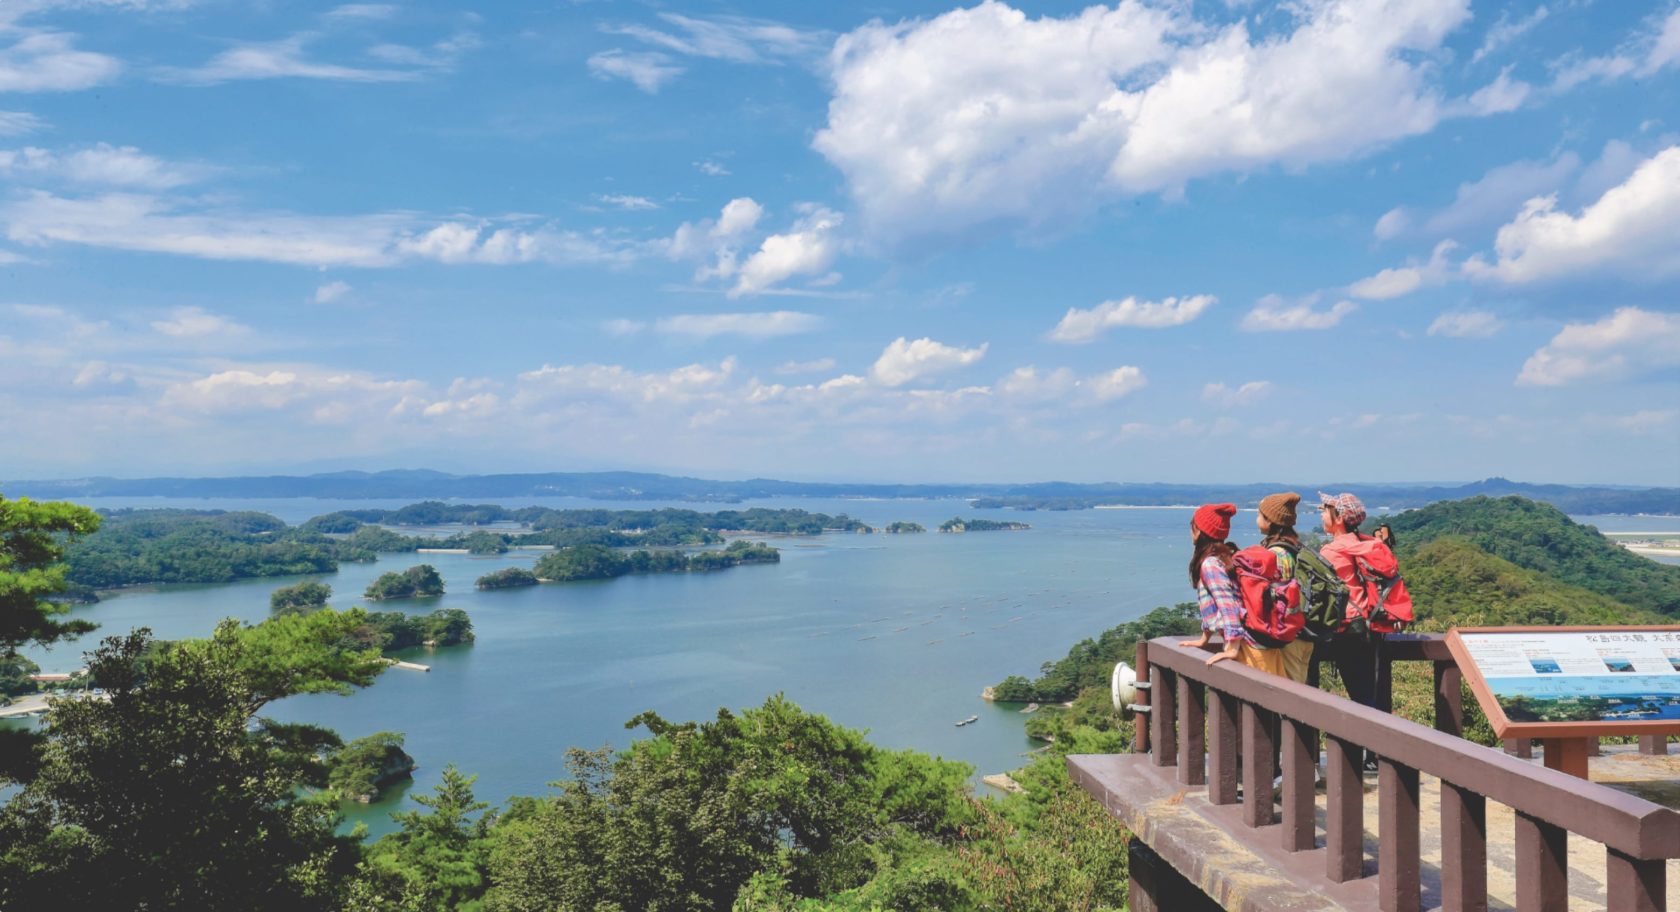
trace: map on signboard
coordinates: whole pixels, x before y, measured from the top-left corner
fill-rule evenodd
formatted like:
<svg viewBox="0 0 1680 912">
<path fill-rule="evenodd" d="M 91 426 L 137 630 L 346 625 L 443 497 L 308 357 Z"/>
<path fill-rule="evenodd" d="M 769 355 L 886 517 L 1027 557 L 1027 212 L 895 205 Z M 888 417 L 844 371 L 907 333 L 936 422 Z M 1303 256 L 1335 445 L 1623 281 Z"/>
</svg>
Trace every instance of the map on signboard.
<svg viewBox="0 0 1680 912">
<path fill-rule="evenodd" d="M 1531 632 L 1461 633 L 1462 643 L 1509 722 L 1552 722 L 1661 721 L 1680 720 L 1680 631 L 1606 631 L 1600 632 Z"/>
</svg>

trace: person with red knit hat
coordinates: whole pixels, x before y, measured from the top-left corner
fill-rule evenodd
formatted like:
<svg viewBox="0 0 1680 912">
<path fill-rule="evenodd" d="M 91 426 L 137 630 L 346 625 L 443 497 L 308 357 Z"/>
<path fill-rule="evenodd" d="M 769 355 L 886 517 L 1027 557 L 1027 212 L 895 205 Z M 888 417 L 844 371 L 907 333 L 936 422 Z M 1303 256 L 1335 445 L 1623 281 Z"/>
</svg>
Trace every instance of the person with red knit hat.
<svg viewBox="0 0 1680 912">
<path fill-rule="evenodd" d="M 1188 568 L 1190 581 L 1197 593 L 1202 629 L 1201 639 L 1184 641 L 1183 646 L 1206 647 L 1215 631 L 1221 635 L 1225 648 L 1206 659 L 1208 664 L 1233 659 L 1256 669 L 1281 676 L 1284 672 L 1282 650 L 1262 648 L 1254 643 L 1243 627 L 1244 608 L 1239 590 L 1230 575 L 1230 563 L 1236 550 L 1228 541 L 1232 519 L 1238 510 L 1234 504 L 1204 504 L 1194 512 L 1191 523 L 1194 552 Z"/>
</svg>

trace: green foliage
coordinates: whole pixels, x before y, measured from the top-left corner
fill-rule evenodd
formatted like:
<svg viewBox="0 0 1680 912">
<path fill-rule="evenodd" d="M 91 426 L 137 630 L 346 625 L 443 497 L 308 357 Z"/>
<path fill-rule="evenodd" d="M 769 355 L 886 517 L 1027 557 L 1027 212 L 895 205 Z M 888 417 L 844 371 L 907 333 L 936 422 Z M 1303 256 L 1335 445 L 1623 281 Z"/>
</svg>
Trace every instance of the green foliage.
<svg viewBox="0 0 1680 912">
<path fill-rule="evenodd" d="M 372 612 L 367 614 L 365 627 L 356 633 L 356 640 L 384 651 L 396 651 L 424 645 L 443 647 L 472 643 L 476 638 L 468 615 L 463 609 L 439 609 L 427 615 L 413 615 L 400 612 Z"/>
<path fill-rule="evenodd" d="M 407 912 L 476 912 L 483 908 L 482 897 L 487 888 L 491 829 L 497 818 L 494 813 L 483 813 L 489 804 L 477 801 L 471 788 L 477 776 L 464 776 L 452 764 L 443 770 L 443 780 L 432 794 L 413 798 L 429 812 L 404 811 L 393 815 L 400 828 L 368 847 L 355 892 L 362 900 L 352 908 L 400 910 Z"/>
<path fill-rule="evenodd" d="M 109 587 L 158 582 L 224 582 L 247 578 L 331 573 L 336 570 L 340 544 L 324 536 L 288 529 L 283 522 L 267 514 L 172 510 L 116 511 L 107 516 L 98 531 L 68 549 L 69 580 L 88 586 Z"/>
<path fill-rule="evenodd" d="M 955 517 L 942 523 L 939 528 L 940 532 L 951 533 L 989 531 L 1014 531 L 1031 529 L 1029 524 L 1015 521 L 1000 521 L 980 519 L 973 519 L 965 520 L 959 517 Z"/>
<path fill-rule="evenodd" d="M 414 759 L 403 750 L 404 738 L 400 733 L 380 732 L 347 743 L 332 753 L 327 762 L 327 786 L 337 797 L 367 803 L 375 800 L 388 784 L 409 776 L 416 765 Z"/>
<path fill-rule="evenodd" d="M 271 595 L 270 604 L 272 614 L 292 614 L 307 613 L 325 607 L 331 596 L 331 586 L 315 581 L 307 581 L 276 589 Z"/>
<path fill-rule="evenodd" d="M 1192 636 L 1200 632 L 1199 614 L 1194 603 L 1181 603 L 1174 606 L 1157 608 L 1140 618 L 1111 628 L 1095 639 L 1086 639 L 1073 646 L 1065 658 L 1041 666 L 1039 679 L 1030 681 L 1020 676 L 1011 676 L 993 687 L 995 700 L 1009 702 L 1060 702 L 1071 700 L 1088 687 L 1107 687 L 1114 664 L 1121 661 L 1135 663 L 1136 643 L 1162 636 Z"/>
<path fill-rule="evenodd" d="M 106 639 L 90 657 L 90 673 L 110 691 L 110 700 L 57 700 L 50 711 L 37 774 L 0 811 L 0 908 L 309 910 L 334 908 L 358 854 L 353 840 L 335 835 L 336 812 L 326 804 L 297 797 L 304 778 L 298 757 L 310 751 L 300 728 L 256 723 L 255 714 L 266 703 L 292 694 L 341 691 L 368 683 L 383 663 L 342 644 L 361 613 L 328 611 L 277 618 L 251 628 L 225 621 L 211 637 L 152 651 L 149 631 Z"/>
<path fill-rule="evenodd" d="M 509 549 L 507 537 L 503 535 L 481 531 L 475 531 L 461 538 L 460 545 L 467 548 L 472 554 L 497 554 L 506 553 Z"/>
<path fill-rule="evenodd" d="M 903 755 L 879 753 L 860 736 L 777 697 L 738 715 L 722 710 L 714 722 L 672 724 L 649 712 L 631 722 L 646 725 L 654 735 L 621 754 L 572 751 L 568 763 L 572 775 L 527 818 L 503 826 L 492 851 L 489 909 L 623 909 L 703 910 L 727 908 L 755 873 L 776 870 L 795 896 L 817 896 L 862 885 L 875 871 L 869 846 L 897 833 L 947 833 L 960 824 L 940 804 L 905 815 L 918 796 L 941 791 L 967 775 L 967 767 L 919 757 L 908 770 Z"/>
<path fill-rule="evenodd" d="M 431 597 L 444 595 L 444 583 L 433 565 L 423 564 L 411 567 L 401 572 L 389 572 L 381 575 L 368 586 L 364 594 L 366 598 L 373 600 Z"/>
<path fill-rule="evenodd" d="M 1447 535 L 1464 539 L 1488 553 L 1525 568 L 1640 609 L 1680 616 L 1680 566 L 1660 564 L 1618 546 L 1592 527 L 1579 525 L 1555 507 L 1515 496 L 1497 498 L 1479 497 L 1440 503 L 1399 514 L 1389 521 L 1399 537 L 1403 567 L 1417 547 Z"/>
<path fill-rule="evenodd" d="M 0 655 L 0 698 L 33 692 L 39 689 L 35 682 L 29 680 L 29 676 L 39 673 L 40 669 L 36 663 L 24 656 L 15 654 L 8 656 Z"/>
<path fill-rule="evenodd" d="M 700 551 L 689 554 L 672 550 L 622 552 L 598 545 L 581 545 L 551 552 L 539 560 L 534 568 L 535 576 L 542 580 L 559 582 L 613 578 L 634 573 L 693 572 L 721 569 L 744 564 L 777 562 L 780 558 L 778 550 L 766 544 L 738 540 L 721 550 Z"/>
<path fill-rule="evenodd" d="M 905 534 L 924 533 L 926 530 L 924 526 L 918 523 L 903 521 L 895 521 L 887 526 L 884 531 L 890 534 Z"/>
<path fill-rule="evenodd" d="M 54 597 L 68 589 L 65 567 L 62 562 L 67 543 L 95 533 L 102 520 L 90 509 L 65 502 L 38 502 L 25 497 L 12 501 L 0 496 L 0 656 L 11 655 L 24 643 L 45 645 L 95 629 L 89 621 L 58 621 L 53 618 L 68 608 Z"/>
<path fill-rule="evenodd" d="M 512 588 L 535 585 L 540 581 L 532 571 L 518 567 L 509 567 L 485 575 L 478 578 L 475 584 L 478 589 L 489 590 Z"/>
</svg>

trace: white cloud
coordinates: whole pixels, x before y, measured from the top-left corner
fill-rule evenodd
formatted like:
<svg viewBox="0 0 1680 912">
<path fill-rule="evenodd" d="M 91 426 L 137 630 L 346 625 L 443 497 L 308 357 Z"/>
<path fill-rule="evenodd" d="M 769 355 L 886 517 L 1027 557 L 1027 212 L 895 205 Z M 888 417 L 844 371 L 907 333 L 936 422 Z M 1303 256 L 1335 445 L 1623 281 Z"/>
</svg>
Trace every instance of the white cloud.
<svg viewBox="0 0 1680 912">
<path fill-rule="evenodd" d="M 1428 328 L 1427 334 L 1431 336 L 1443 336 L 1451 338 L 1487 338 L 1497 334 L 1505 325 L 1503 321 L 1493 313 L 1485 311 L 1467 311 L 1452 313 L 1443 313 L 1434 320 Z"/>
<path fill-rule="evenodd" d="M 1203 400 L 1226 408 L 1231 408 L 1251 405 L 1269 395 L 1274 387 L 1270 381 L 1248 381 L 1233 389 L 1222 383 L 1209 383 L 1204 386 L 1202 394 Z"/>
<path fill-rule="evenodd" d="M 794 375 L 826 372 L 834 369 L 836 362 L 834 358 L 826 357 L 807 361 L 787 361 L 774 368 L 774 373 L 781 375 Z"/>
<path fill-rule="evenodd" d="M 1611 379 L 1680 366 L 1680 315 L 1624 307 L 1595 322 L 1568 324 L 1548 343 L 1525 362 L 1516 382 L 1524 386 L 1559 386 L 1582 381 Z"/>
<path fill-rule="evenodd" d="M 736 282 L 729 292 L 731 297 L 762 292 L 795 275 L 819 275 L 827 271 L 840 249 L 840 241 L 836 234 L 843 220 L 841 214 L 820 206 L 809 206 L 790 232 L 770 235 L 740 267 Z"/>
<path fill-rule="evenodd" d="M 827 37 L 825 33 L 797 29 L 774 21 L 734 16 L 723 16 L 705 19 L 673 13 L 660 13 L 659 18 L 672 30 L 663 30 L 641 25 L 615 25 L 602 28 L 607 33 L 628 36 L 679 54 L 749 64 L 769 63 L 784 59 L 805 57 L 818 52 Z"/>
<path fill-rule="evenodd" d="M 1680 6 L 1661 18 L 1654 17 L 1647 21 L 1648 29 L 1637 34 L 1612 54 L 1595 57 L 1567 57 L 1555 64 L 1554 91 L 1564 91 L 1589 81 L 1615 81 L 1629 76 L 1646 77 L 1670 66 L 1680 65 Z"/>
<path fill-rule="evenodd" d="M 601 79 L 625 79 L 647 94 L 655 94 L 664 83 L 684 72 L 684 68 L 675 64 L 668 55 L 654 52 L 630 52 L 614 49 L 595 54 L 586 60 L 590 73 Z"/>
<path fill-rule="evenodd" d="M 647 328 L 646 322 L 623 318 L 615 318 L 605 321 L 602 325 L 602 329 L 610 335 L 623 337 L 638 334 Z"/>
<path fill-rule="evenodd" d="M 1544 21 L 1549 15 L 1546 6 L 1540 6 L 1528 15 L 1512 21 L 1509 10 L 1502 12 L 1497 22 L 1488 29 L 1482 44 L 1472 56 L 1471 63 L 1477 63 L 1492 54 L 1511 44 Z"/>
<path fill-rule="evenodd" d="M 1106 402 L 1126 396 L 1147 385 L 1147 380 L 1142 370 L 1135 366 L 1124 366 L 1091 378 L 1083 382 L 1099 402 Z"/>
<path fill-rule="evenodd" d="M 964 349 L 946 345 L 925 337 L 913 341 L 900 337 L 888 345 L 870 370 L 872 379 L 883 386 L 898 387 L 922 377 L 974 364 L 984 357 L 989 344 L 983 344 L 975 348 Z"/>
<path fill-rule="evenodd" d="M 1315 310 L 1316 295 L 1292 303 L 1276 294 L 1263 297 L 1241 322 L 1240 328 L 1246 331 L 1276 331 L 1319 330 L 1331 328 L 1339 324 L 1343 318 L 1357 309 L 1357 305 L 1347 300 L 1338 301 L 1327 310 Z"/>
<path fill-rule="evenodd" d="M 447 71 L 454 68 L 463 54 L 482 47 L 482 40 L 475 32 L 460 32 L 446 39 L 438 41 L 427 47 L 417 47 L 389 43 L 373 46 L 366 51 L 370 57 L 391 65 L 427 68 L 438 71 Z"/>
<path fill-rule="evenodd" d="M 308 365 L 288 366 L 231 368 L 192 379 L 169 383 L 158 400 L 166 410 L 205 415 L 231 415 L 297 409 L 307 423 L 342 425 L 360 417 L 386 416 L 420 408 L 427 404 L 424 383 L 412 380 L 385 380 L 360 372 L 331 370 Z"/>
<path fill-rule="evenodd" d="M 1649 280 L 1680 272 L 1680 146 L 1672 146 L 1641 164 L 1625 182 L 1610 189 L 1576 215 L 1558 211 L 1556 194 L 1530 199 L 1512 222 L 1499 229 L 1495 242 L 1496 261 L 1489 263 L 1477 255 L 1463 265 L 1470 276 L 1516 284 L 1601 272 L 1618 274 L 1634 280 Z"/>
<path fill-rule="evenodd" d="M 0 205 L 0 221 L 9 240 L 28 245 L 63 243 L 190 256 L 216 260 L 250 260 L 316 266 L 388 267 L 410 259 L 431 259 L 447 263 L 503 264 L 538 261 L 566 265 L 586 264 L 621 265 L 641 254 L 640 245 L 620 239 L 545 228 L 500 227 L 484 221 L 429 224 L 411 212 L 350 216 L 311 216 L 288 213 L 257 213 L 219 210 L 183 211 L 188 202 L 140 194 L 112 193 L 84 198 L 67 198 L 33 190 Z"/>
<path fill-rule="evenodd" d="M 319 304 L 328 304 L 339 300 L 349 293 L 353 288 L 347 283 L 340 279 L 317 286 L 312 299 Z"/>
<path fill-rule="evenodd" d="M 21 135 L 37 131 L 43 127 L 45 122 L 35 114 L 27 112 L 9 111 L 0 111 L 0 136 L 10 136 Z"/>
<path fill-rule="evenodd" d="M 150 325 L 157 332 L 176 338 L 197 338 L 214 336 L 242 335 L 250 332 L 249 328 L 226 317 L 206 311 L 201 308 L 189 306 L 174 308 L 167 319 L 153 321 Z"/>
<path fill-rule="evenodd" d="M 1029 366 L 1016 369 L 998 381 L 995 388 L 1003 396 L 1029 401 L 1041 401 L 1063 398 L 1075 388 L 1078 382 L 1071 370 L 1065 367 L 1043 372 L 1034 367 Z"/>
<path fill-rule="evenodd" d="M 595 199 L 600 203 L 623 210 L 638 211 L 659 209 L 661 207 L 657 203 L 646 197 L 642 196 L 622 194 L 596 194 Z"/>
<path fill-rule="evenodd" d="M 704 160 L 694 162 L 694 166 L 706 176 L 717 177 L 730 175 L 731 173 L 725 166 L 714 160 Z"/>
<path fill-rule="evenodd" d="M 666 254 L 673 259 L 711 261 L 701 267 L 696 276 L 697 281 L 732 277 L 738 269 L 738 254 L 740 246 L 755 228 L 765 212 L 752 198 L 741 197 L 730 200 L 722 209 L 717 219 L 682 223 L 666 244 Z"/>
<path fill-rule="evenodd" d="M 1379 240 L 1388 240 L 1401 234 L 1409 227 L 1411 220 L 1410 216 L 1404 207 L 1397 207 L 1384 213 L 1373 226 L 1373 235 Z"/>
<path fill-rule="evenodd" d="M 521 390 L 515 400 L 530 405 L 556 396 L 585 394 L 623 400 L 671 405 L 686 402 L 723 387 L 735 372 L 738 363 L 731 357 L 713 367 L 695 363 L 671 371 L 642 373 L 619 366 L 597 364 L 546 366 L 519 375 Z"/>
<path fill-rule="evenodd" d="M 53 178 L 81 184 L 92 184 L 149 189 L 167 189 L 202 180 L 210 171 L 200 166 L 171 163 L 143 153 L 137 147 L 100 144 L 68 153 L 56 153 L 45 149 L 29 147 L 18 150 L 0 150 L 0 173 L 19 178 Z"/>
<path fill-rule="evenodd" d="M 341 5 L 329 11 L 326 16 L 331 19 L 348 19 L 381 20 L 388 19 L 394 16 L 399 8 L 391 4 L 354 3 Z"/>
<path fill-rule="evenodd" d="M 1253 36 L 1246 21 L 1219 27 L 1190 20 L 1183 4 L 1160 10 L 1131 0 L 1065 17 L 1033 18 L 993 0 L 923 21 L 869 24 L 838 39 L 830 61 L 835 87 L 827 125 L 813 143 L 846 177 L 870 229 L 889 236 L 956 233 L 996 220 L 1044 224 L 1125 194 L 1178 191 L 1188 181 L 1209 175 L 1344 160 L 1396 139 L 1428 132 L 1447 112 L 1428 62 L 1449 32 L 1469 17 L 1466 0 L 1326 0 L 1292 7 L 1299 15 L 1291 33 Z"/>
<path fill-rule="evenodd" d="M 1110 329 L 1118 327 L 1149 328 L 1164 328 L 1184 325 L 1194 320 L 1218 300 L 1208 294 L 1182 297 L 1169 297 L 1157 302 L 1140 300 L 1131 296 L 1118 300 L 1105 301 L 1093 308 L 1082 310 L 1071 307 L 1048 335 L 1050 340 L 1068 343 L 1084 343 L 1093 341 Z"/>
<path fill-rule="evenodd" d="M 654 323 L 654 330 L 665 334 L 690 336 L 703 339 L 721 335 L 737 335 L 752 338 L 768 338 L 812 332 L 822 328 L 823 318 L 812 314 L 786 310 L 752 313 L 686 314 L 663 318 Z"/>
<path fill-rule="evenodd" d="M 1528 83 L 1510 78 L 1510 68 L 1505 68 L 1494 81 L 1473 93 L 1456 112 L 1472 116 L 1504 113 L 1518 109 L 1534 90 Z"/>
<path fill-rule="evenodd" d="M 121 70 L 121 64 L 116 58 L 97 53 L 77 50 L 74 46 L 76 36 L 68 33 L 47 31 L 24 31 L 15 43 L 0 49 L 0 92 L 72 91 L 86 89 L 112 81 Z M 0 37 L 6 33 L 0 28 Z"/>
<path fill-rule="evenodd" d="M 419 73 L 407 70 L 361 68 L 308 60 L 305 55 L 306 46 L 315 36 L 309 33 L 299 33 L 276 41 L 241 44 L 216 55 L 202 66 L 196 68 L 159 70 L 158 76 L 161 80 L 192 85 L 211 85 L 229 81 L 295 78 L 374 83 L 409 81 L 419 78 Z"/>
<path fill-rule="evenodd" d="M 1409 294 L 1428 284 L 1439 284 L 1449 277 L 1452 268 L 1446 257 L 1458 246 L 1454 241 L 1440 241 L 1435 247 L 1428 262 L 1420 265 L 1415 263 L 1407 266 L 1386 268 L 1371 276 L 1348 285 L 1346 290 L 1349 295 L 1365 300 L 1389 300 Z"/>
<path fill-rule="evenodd" d="M 1680 412 L 1672 409 L 1649 409 L 1612 417 L 1611 422 L 1614 427 L 1632 434 L 1641 435 L 1664 432 L 1673 427 Z"/>
</svg>

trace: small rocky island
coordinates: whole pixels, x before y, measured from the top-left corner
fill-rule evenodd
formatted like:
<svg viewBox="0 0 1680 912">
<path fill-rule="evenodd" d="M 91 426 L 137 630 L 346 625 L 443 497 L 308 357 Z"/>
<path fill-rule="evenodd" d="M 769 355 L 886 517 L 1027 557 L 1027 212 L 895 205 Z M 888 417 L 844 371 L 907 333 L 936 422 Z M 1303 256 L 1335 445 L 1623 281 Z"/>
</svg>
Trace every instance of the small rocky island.
<svg viewBox="0 0 1680 912">
<path fill-rule="evenodd" d="M 965 520 L 959 517 L 955 517 L 941 524 L 939 531 L 943 533 L 954 533 L 996 531 L 1016 531 L 1027 530 L 1031 528 L 1029 524 L 1015 521 L 999 521 L 980 519 L 971 519 Z"/>
</svg>

